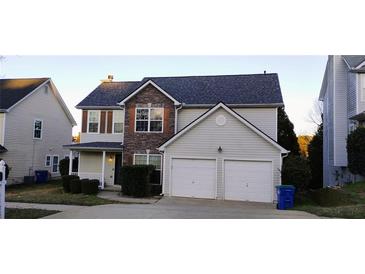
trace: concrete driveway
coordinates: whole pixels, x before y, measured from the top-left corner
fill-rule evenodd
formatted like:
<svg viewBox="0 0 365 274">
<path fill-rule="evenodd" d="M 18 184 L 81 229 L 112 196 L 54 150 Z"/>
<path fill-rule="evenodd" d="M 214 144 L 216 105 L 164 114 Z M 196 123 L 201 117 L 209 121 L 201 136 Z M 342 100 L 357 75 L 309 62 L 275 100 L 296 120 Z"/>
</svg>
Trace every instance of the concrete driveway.
<svg viewBox="0 0 365 274">
<path fill-rule="evenodd" d="M 45 217 L 55 219 L 272 219 L 276 218 L 285 219 L 304 219 L 319 218 L 319 217 L 305 212 L 288 210 L 283 211 L 276 210 L 274 204 L 224 201 L 183 198 L 169 198 L 165 197 L 153 204 L 116 204 L 95 206 L 70 210 Z"/>
</svg>

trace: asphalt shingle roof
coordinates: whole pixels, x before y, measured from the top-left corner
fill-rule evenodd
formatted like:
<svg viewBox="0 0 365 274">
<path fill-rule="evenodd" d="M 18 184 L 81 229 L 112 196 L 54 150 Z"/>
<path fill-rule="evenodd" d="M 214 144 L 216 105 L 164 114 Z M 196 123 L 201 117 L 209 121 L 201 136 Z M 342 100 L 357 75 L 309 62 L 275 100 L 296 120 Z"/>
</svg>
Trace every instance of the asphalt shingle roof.
<svg viewBox="0 0 365 274">
<path fill-rule="evenodd" d="M 351 67 L 351 68 L 355 68 L 363 62 L 365 61 L 365 55 L 344 55 L 343 57 L 346 61 Z"/>
<path fill-rule="evenodd" d="M 207 104 L 214 105 L 220 102 L 227 104 L 283 104 L 282 96 L 278 76 L 276 73 L 266 74 L 230 75 L 208 76 L 191 76 L 169 77 L 147 77 L 139 82 L 121 82 L 103 83 L 100 85 L 78 105 L 78 107 L 87 106 L 114 106 L 147 82 L 151 80 L 178 101 L 185 104 Z"/>
<path fill-rule="evenodd" d="M 76 107 L 95 106 L 117 106 L 117 104 L 122 96 L 123 98 L 125 94 L 129 94 L 129 88 L 139 82 L 126 82 L 103 82 L 84 99 Z"/>
<path fill-rule="evenodd" d="M 121 142 L 88 142 L 86 143 L 80 143 L 76 144 L 64 145 L 64 147 L 71 148 L 98 148 L 117 149 L 122 149 L 123 146 Z"/>
<path fill-rule="evenodd" d="M 24 78 L 22 79 L 0 79 L 0 109 L 8 109 L 29 94 L 36 88 L 42 84 L 50 78 Z"/>
</svg>

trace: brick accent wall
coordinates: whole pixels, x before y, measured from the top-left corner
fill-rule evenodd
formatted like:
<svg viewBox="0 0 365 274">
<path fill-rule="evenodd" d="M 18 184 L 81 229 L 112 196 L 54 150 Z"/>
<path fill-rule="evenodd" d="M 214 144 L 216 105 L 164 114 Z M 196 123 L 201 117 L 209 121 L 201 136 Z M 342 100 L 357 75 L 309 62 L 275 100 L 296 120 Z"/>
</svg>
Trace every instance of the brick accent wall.
<svg viewBox="0 0 365 274">
<path fill-rule="evenodd" d="M 157 147 L 173 135 L 174 135 L 175 111 L 174 102 L 164 95 L 153 86 L 152 85 L 148 85 L 128 101 L 126 102 L 125 107 L 126 108 L 125 115 L 124 149 L 123 164 L 128 165 L 133 165 L 133 153 L 145 153 L 148 148 L 151 153 L 155 153 L 159 154 Z M 164 108 L 163 129 L 163 133 L 155 133 L 151 132 L 145 133 L 135 133 L 135 112 L 136 104 L 149 104 L 147 103 L 156 104 L 163 104 Z"/>
</svg>

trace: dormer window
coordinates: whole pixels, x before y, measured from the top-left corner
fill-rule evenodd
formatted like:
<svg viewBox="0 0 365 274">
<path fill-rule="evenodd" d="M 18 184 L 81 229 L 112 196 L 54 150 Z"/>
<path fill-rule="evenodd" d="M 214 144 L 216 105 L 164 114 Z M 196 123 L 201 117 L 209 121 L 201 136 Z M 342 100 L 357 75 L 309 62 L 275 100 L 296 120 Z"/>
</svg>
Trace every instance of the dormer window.
<svg viewBox="0 0 365 274">
<path fill-rule="evenodd" d="M 98 133 L 99 131 L 99 111 L 89 111 L 88 120 L 88 132 L 91 133 Z"/>
<path fill-rule="evenodd" d="M 136 110 L 136 116 L 135 131 L 138 132 L 163 132 L 163 119 L 164 109 L 160 107 L 137 107 Z"/>
</svg>

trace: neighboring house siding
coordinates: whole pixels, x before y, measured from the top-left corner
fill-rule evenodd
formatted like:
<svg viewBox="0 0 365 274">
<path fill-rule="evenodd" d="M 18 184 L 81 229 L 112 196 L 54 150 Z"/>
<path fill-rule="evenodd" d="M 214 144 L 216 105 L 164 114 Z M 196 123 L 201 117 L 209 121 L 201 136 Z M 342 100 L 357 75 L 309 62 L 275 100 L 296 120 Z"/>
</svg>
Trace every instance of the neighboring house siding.
<svg viewBox="0 0 365 274">
<path fill-rule="evenodd" d="M 334 92 L 334 108 L 335 112 L 334 119 L 334 165 L 341 167 L 347 167 L 347 157 L 346 142 L 348 134 L 348 125 L 347 102 L 347 67 L 344 61 L 341 56 L 334 56 L 334 78 L 335 76 L 334 85 L 335 83 Z"/>
<path fill-rule="evenodd" d="M 358 90 L 358 109 L 357 113 L 360 113 L 365 111 L 365 95 L 361 94 L 364 92 L 365 86 L 365 75 L 363 72 L 362 74 L 358 74 L 358 84 L 357 82 Z"/>
<path fill-rule="evenodd" d="M 171 156 L 186 157 L 205 157 L 217 159 L 217 198 L 222 200 L 224 196 L 223 173 L 223 169 L 222 162 L 224 158 L 267 160 L 273 161 L 274 185 L 280 185 L 281 181 L 280 168 L 281 170 L 281 156 L 280 151 L 255 133 L 230 114 L 221 108 L 192 128 L 173 143 L 166 147 L 164 154 L 165 156 L 165 167 L 170 166 Z M 164 174 L 164 187 L 163 192 L 168 195 L 171 191 L 169 190 L 171 169 L 167 168 Z M 223 114 L 226 118 L 226 123 L 223 127 L 216 124 L 216 117 Z M 220 145 L 223 149 L 221 153 L 217 152 Z"/>
<path fill-rule="evenodd" d="M 68 149 L 63 149 L 62 145 L 71 143 L 72 139 L 72 125 L 61 106 L 54 95 L 50 87 L 47 92 L 44 86 L 23 101 L 17 105 L 6 114 L 5 139 L 4 145 L 9 151 L 1 155 L 8 163 L 11 169 L 9 178 L 19 182 L 24 178 L 22 177 L 33 173 L 31 172 L 39 169 L 51 171 L 51 167 L 45 167 L 45 155 L 59 155 L 59 160 L 63 159 L 65 155 L 69 154 Z M 42 140 L 33 140 L 33 124 L 35 119 L 40 119 L 43 121 L 42 128 Z"/>
<path fill-rule="evenodd" d="M 357 114 L 357 75 L 358 74 L 349 72 L 348 75 L 347 87 L 348 89 L 348 118 L 349 118 Z"/>
<path fill-rule="evenodd" d="M 4 129 L 5 125 L 5 115 L 7 114 L 3 113 L 0 113 L 0 145 L 4 145 L 4 139 L 5 127 Z"/>
<path fill-rule="evenodd" d="M 142 90 L 125 103 L 125 109 L 126 110 L 125 117 L 123 163 L 127 165 L 133 164 L 133 154 L 138 153 L 145 153 L 148 148 L 151 154 L 159 154 L 157 148 L 174 134 L 175 120 L 175 107 L 173 101 L 168 98 L 153 86 L 149 85 Z M 154 132 L 145 133 L 135 132 L 135 116 L 136 104 L 163 104 L 164 109 L 163 126 L 163 133 L 152 133 Z"/>
<path fill-rule="evenodd" d="M 232 108 L 234 110 L 269 136 L 275 140 L 277 140 L 277 108 Z M 204 109 L 200 108 L 184 108 L 178 111 L 178 131 L 180 130 L 204 113 L 210 109 L 206 108 Z"/>
</svg>

